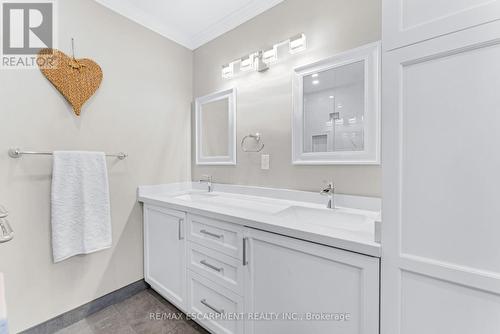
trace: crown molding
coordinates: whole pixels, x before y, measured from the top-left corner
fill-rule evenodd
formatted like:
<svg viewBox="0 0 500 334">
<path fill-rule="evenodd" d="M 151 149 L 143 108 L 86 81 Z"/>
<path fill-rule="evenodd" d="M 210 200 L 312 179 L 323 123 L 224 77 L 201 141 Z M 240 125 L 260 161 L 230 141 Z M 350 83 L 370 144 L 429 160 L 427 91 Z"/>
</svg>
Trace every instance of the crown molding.
<svg viewBox="0 0 500 334">
<path fill-rule="evenodd" d="M 115 0 L 94 0 L 95 2 L 130 20 L 171 40 L 190 49 L 187 42 L 189 42 L 189 36 L 176 29 L 158 21 L 156 18 L 148 14 L 141 9 L 129 3 L 125 3 L 125 1 Z"/>
<path fill-rule="evenodd" d="M 133 5 L 122 0 L 94 0 L 95 2 L 157 33 L 191 50 L 193 50 L 231 30 L 280 3 L 285 0 L 254 0 L 247 5 L 227 15 L 196 34 L 191 35 L 177 29 L 162 22 L 155 17 L 145 12 L 141 9 Z"/>
<path fill-rule="evenodd" d="M 255 0 L 244 7 L 224 17 L 215 23 L 209 26 L 197 34 L 191 37 L 190 45 L 195 49 L 201 46 L 231 30 L 275 6 L 284 1 L 285 0 Z"/>
</svg>

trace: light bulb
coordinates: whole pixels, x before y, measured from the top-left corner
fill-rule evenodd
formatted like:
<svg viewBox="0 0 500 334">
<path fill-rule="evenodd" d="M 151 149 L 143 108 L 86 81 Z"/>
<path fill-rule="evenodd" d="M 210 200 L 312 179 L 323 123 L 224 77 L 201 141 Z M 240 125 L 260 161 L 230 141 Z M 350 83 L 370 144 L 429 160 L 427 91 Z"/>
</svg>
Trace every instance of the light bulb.
<svg viewBox="0 0 500 334">
<path fill-rule="evenodd" d="M 262 58 L 262 59 L 266 64 L 270 64 L 275 62 L 278 60 L 277 51 L 277 47 L 275 46 L 271 47 L 273 48 L 263 51 Z"/>
<path fill-rule="evenodd" d="M 222 66 L 222 77 L 226 79 L 232 78 L 234 74 L 234 65 L 235 64 L 232 63 Z"/>
<path fill-rule="evenodd" d="M 298 35 L 291 38 L 289 43 L 290 49 L 290 53 L 293 54 L 303 51 L 306 49 L 306 37 L 303 33 Z"/>
<path fill-rule="evenodd" d="M 253 53 L 241 59 L 240 70 L 243 71 L 247 71 L 255 69 L 255 53 Z"/>
</svg>

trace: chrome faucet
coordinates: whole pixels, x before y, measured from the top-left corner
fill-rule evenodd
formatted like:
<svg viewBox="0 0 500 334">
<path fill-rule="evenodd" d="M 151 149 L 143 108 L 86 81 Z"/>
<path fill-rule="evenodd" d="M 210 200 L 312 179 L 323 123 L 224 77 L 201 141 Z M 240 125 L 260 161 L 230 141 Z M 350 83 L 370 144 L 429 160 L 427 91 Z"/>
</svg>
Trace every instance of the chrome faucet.
<svg viewBox="0 0 500 334">
<path fill-rule="evenodd" d="M 208 188 L 208 192 L 211 193 L 213 190 L 212 180 L 212 176 L 208 175 L 203 175 L 203 179 L 200 179 L 199 182 L 202 183 L 207 183 Z"/>
<path fill-rule="evenodd" d="M 327 204 L 327 208 L 330 209 L 335 209 L 335 198 L 334 200 L 335 193 L 335 189 L 334 184 L 335 183 L 331 182 L 329 183 L 328 183 L 326 188 L 323 189 L 320 193 L 320 194 L 325 196 L 329 196 L 329 200 Z"/>
</svg>

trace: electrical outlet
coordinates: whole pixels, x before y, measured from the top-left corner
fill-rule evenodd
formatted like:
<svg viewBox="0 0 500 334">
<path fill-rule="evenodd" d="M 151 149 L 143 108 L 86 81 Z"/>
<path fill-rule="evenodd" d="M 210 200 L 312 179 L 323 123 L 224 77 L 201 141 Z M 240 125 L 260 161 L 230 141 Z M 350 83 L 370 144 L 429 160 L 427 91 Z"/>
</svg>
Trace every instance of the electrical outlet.
<svg viewBox="0 0 500 334">
<path fill-rule="evenodd" d="M 269 170 L 270 168 L 270 155 L 268 154 L 262 154 L 261 157 L 261 169 L 264 170 Z"/>
</svg>

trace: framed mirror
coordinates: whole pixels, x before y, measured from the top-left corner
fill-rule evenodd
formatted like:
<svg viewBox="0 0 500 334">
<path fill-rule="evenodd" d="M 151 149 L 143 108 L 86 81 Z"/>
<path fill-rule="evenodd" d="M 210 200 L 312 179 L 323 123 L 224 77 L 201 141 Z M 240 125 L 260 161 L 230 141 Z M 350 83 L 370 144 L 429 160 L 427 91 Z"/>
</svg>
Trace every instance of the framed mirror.
<svg viewBox="0 0 500 334">
<path fill-rule="evenodd" d="M 293 164 L 312 165 L 349 164 L 380 164 L 380 43 L 375 43 L 348 51 L 318 62 L 296 68 L 294 73 L 293 94 L 294 103 L 293 107 L 292 152 Z"/>
<path fill-rule="evenodd" d="M 233 88 L 197 98 L 195 102 L 196 152 L 196 164 L 201 165 L 236 165 L 236 90 Z"/>
</svg>

